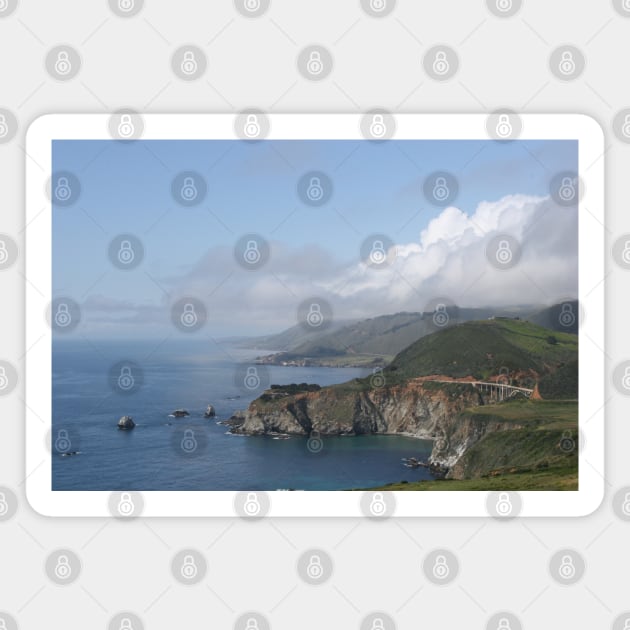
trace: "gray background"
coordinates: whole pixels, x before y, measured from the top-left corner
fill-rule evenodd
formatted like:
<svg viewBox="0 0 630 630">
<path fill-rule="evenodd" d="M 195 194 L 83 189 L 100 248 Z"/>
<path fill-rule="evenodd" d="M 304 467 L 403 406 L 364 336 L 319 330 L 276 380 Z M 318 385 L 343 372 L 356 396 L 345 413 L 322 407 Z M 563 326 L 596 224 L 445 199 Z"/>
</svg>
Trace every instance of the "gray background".
<svg viewBox="0 0 630 630">
<path fill-rule="evenodd" d="M 34 513 L 24 498 L 24 384 L 0 399 L 0 485 L 13 488 L 19 499 L 17 516 L 0 523 L 0 608 L 16 618 L 20 628 L 104 628 L 120 611 L 133 610 L 148 628 L 231 628 L 243 613 L 255 609 L 267 617 L 272 628 L 359 628 L 364 617 L 375 610 L 387 611 L 399 627 L 482 628 L 498 610 L 516 613 L 525 628 L 608 628 L 630 606 L 627 576 L 630 563 L 629 523 L 614 515 L 612 496 L 630 482 L 627 460 L 629 400 L 616 391 L 611 378 L 614 367 L 628 357 L 626 269 L 614 262 L 611 245 L 630 228 L 628 176 L 630 148 L 615 136 L 612 123 L 616 113 L 630 105 L 625 63 L 630 53 L 630 18 L 619 15 L 611 1 L 527 0 L 514 16 L 500 19 L 480 0 L 399 0 L 390 15 L 379 19 L 364 13 L 358 0 L 272 0 L 269 10 L 258 18 L 244 18 L 230 0 L 173 2 L 149 0 L 137 15 L 123 19 L 111 11 L 106 0 L 21 1 L 15 13 L 0 18 L 0 107 L 13 111 L 20 123 L 16 138 L 0 146 L 0 231 L 16 239 L 23 253 L 24 223 L 24 132 L 30 121 L 47 112 L 99 112 L 130 108 L 143 112 L 231 112 L 253 107 L 266 111 L 366 111 L 379 107 L 395 112 L 487 112 L 506 107 L 518 112 L 583 112 L 595 117 L 606 131 L 608 271 L 599 288 L 607 291 L 607 435 L 606 498 L 601 508 L 588 518 L 495 521 L 491 519 L 389 519 L 379 523 L 369 519 L 155 520 L 46 519 Z M 0 357 L 15 365 L 22 379 L 24 360 L 24 292 L 35 290 L 24 277 L 24 259 L 21 254 L 16 265 L 0 272 Z M 334 71 L 320 82 L 302 79 L 295 63 L 300 50 L 309 44 L 323 44 L 334 55 Z M 321 586 L 310 586 L 299 579 L 296 567 L 301 554 L 312 547 L 326 550 L 334 561 L 333 577 Z M 45 58 L 49 50 L 63 42 L 74 46 L 83 58 L 81 72 L 70 81 L 58 82 L 46 73 Z M 196 586 L 181 585 L 171 573 L 171 560 L 182 548 L 198 548 L 207 558 L 207 576 Z M 549 575 L 549 559 L 564 547 L 577 550 L 585 558 L 585 576 L 573 586 L 560 586 Z M 459 58 L 459 72 L 448 81 L 434 81 L 423 71 L 422 54 L 437 43 L 453 47 Z M 436 548 L 451 549 L 460 563 L 456 580 L 444 587 L 428 582 L 422 570 L 423 558 Z M 183 81 L 172 72 L 171 57 L 179 46 L 194 43 L 208 54 L 206 75 L 195 81 Z M 80 579 L 59 587 L 44 573 L 47 555 L 58 548 L 72 548 L 81 559 Z M 585 71 L 574 81 L 560 81 L 549 69 L 550 54 L 560 44 L 576 45 L 586 57 Z"/>
</svg>

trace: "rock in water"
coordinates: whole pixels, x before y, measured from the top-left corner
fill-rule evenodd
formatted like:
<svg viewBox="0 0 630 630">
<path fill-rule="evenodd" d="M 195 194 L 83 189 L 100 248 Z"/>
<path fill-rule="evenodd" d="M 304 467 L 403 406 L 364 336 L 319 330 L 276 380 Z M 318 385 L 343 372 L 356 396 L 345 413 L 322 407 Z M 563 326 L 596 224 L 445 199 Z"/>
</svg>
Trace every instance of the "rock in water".
<svg viewBox="0 0 630 630">
<path fill-rule="evenodd" d="M 211 404 L 209 404 L 204 414 L 204 417 L 207 418 L 215 417 L 216 414 L 215 409 Z"/>
<path fill-rule="evenodd" d="M 174 411 L 173 411 L 171 415 L 175 417 L 186 417 L 190 415 L 188 411 L 184 409 L 178 409 Z"/>
<path fill-rule="evenodd" d="M 131 430 L 136 426 L 131 416 L 122 416 L 118 422 L 118 428 L 121 430 Z"/>
</svg>

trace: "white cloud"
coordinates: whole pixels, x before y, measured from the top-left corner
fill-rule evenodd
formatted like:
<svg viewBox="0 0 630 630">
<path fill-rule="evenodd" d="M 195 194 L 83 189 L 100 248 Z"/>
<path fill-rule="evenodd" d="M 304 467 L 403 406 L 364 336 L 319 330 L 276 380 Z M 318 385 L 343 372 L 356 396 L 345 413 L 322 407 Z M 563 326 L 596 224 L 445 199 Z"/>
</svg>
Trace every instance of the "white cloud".
<svg viewBox="0 0 630 630">
<path fill-rule="evenodd" d="M 230 248 L 212 249 L 185 274 L 161 280 L 167 284 L 172 300 L 185 295 L 195 295 L 208 303 L 209 321 L 220 328 L 254 332 L 271 332 L 294 324 L 297 305 L 304 299 L 317 295 L 330 301 L 337 318 L 360 318 L 404 310 L 419 311 L 435 298 L 444 297 L 461 306 L 496 306 L 551 303 L 577 294 L 577 208 L 561 208 L 548 198 L 512 195 L 494 202 L 482 201 L 470 217 L 454 206 L 446 208 L 421 231 L 417 241 L 396 244 L 397 257 L 391 268 L 373 270 L 359 261 L 342 266 L 324 247 L 315 245 L 299 250 L 282 243 L 272 243 L 272 258 L 266 267 L 256 272 L 248 272 L 236 266 Z M 488 262 L 485 251 L 488 241 L 500 233 L 510 234 L 521 243 L 523 253 L 519 265 L 508 271 L 495 269 Z M 103 317 L 111 315 L 112 305 L 101 299 L 92 301 L 91 307 Z M 138 320 L 154 314 L 144 304 L 137 307 Z M 128 322 L 134 320 L 130 306 L 126 301 L 123 308 Z"/>
</svg>

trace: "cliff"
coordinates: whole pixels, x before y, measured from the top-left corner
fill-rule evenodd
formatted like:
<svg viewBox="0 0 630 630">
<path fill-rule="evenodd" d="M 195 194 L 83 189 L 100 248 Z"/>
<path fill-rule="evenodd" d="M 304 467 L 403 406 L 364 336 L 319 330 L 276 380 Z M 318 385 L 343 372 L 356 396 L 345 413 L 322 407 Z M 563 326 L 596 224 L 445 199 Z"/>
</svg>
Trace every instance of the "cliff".
<svg viewBox="0 0 630 630">
<path fill-rule="evenodd" d="M 577 406 L 567 407 L 568 399 L 577 399 L 577 337 L 566 333 L 549 334 L 549 330 L 517 319 L 498 318 L 455 325 L 423 337 L 403 350 L 377 375 L 314 390 L 305 385 L 274 386 L 230 420 L 233 433 L 252 435 L 276 433 L 307 435 L 314 431 L 324 435 L 398 434 L 435 440 L 429 462 L 449 469 L 448 477 L 461 479 L 484 476 L 514 466 L 545 465 L 556 461 L 558 439 L 555 431 L 577 428 Z M 509 392 L 510 400 L 500 390 L 473 386 L 470 381 L 512 386 L 525 389 Z M 564 403 L 546 404 L 550 399 L 565 399 Z M 530 449 L 537 439 L 543 439 L 542 446 Z M 523 400 L 522 396 L 533 390 L 532 400 Z M 499 435 L 499 439 L 487 440 L 488 436 Z"/>
<path fill-rule="evenodd" d="M 237 413 L 231 420 L 232 432 L 237 434 L 254 435 L 277 433 L 308 435 L 313 431 L 326 435 L 396 434 L 435 440 L 430 462 L 451 468 L 470 446 L 479 440 L 488 432 L 515 427 L 513 423 L 504 423 L 495 418 L 460 417 L 463 410 L 485 404 L 484 395 L 469 385 L 454 383 L 438 383 L 414 378 L 403 385 L 365 389 L 360 387 L 344 386 L 329 387 L 316 392 L 307 392 L 266 400 L 262 397 L 252 402 L 246 411 Z"/>
</svg>

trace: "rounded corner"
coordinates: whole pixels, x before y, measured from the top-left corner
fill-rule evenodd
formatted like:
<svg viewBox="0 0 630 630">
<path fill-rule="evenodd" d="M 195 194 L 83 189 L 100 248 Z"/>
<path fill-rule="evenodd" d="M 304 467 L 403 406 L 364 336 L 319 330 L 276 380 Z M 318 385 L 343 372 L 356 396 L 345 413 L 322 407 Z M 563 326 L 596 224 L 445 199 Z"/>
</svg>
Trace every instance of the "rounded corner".
<svg viewBox="0 0 630 630">
<path fill-rule="evenodd" d="M 28 505 L 37 515 L 48 518 L 54 515 L 46 511 L 41 504 L 40 498 L 37 493 L 34 492 L 32 486 L 27 482 L 25 488 L 25 494 L 26 502 Z"/>
<path fill-rule="evenodd" d="M 56 115 L 49 113 L 37 115 L 33 120 L 30 121 L 25 130 L 25 136 L 27 144 L 31 138 L 35 135 L 41 134 L 43 130 L 48 124 L 49 121 L 53 119 Z"/>
</svg>

